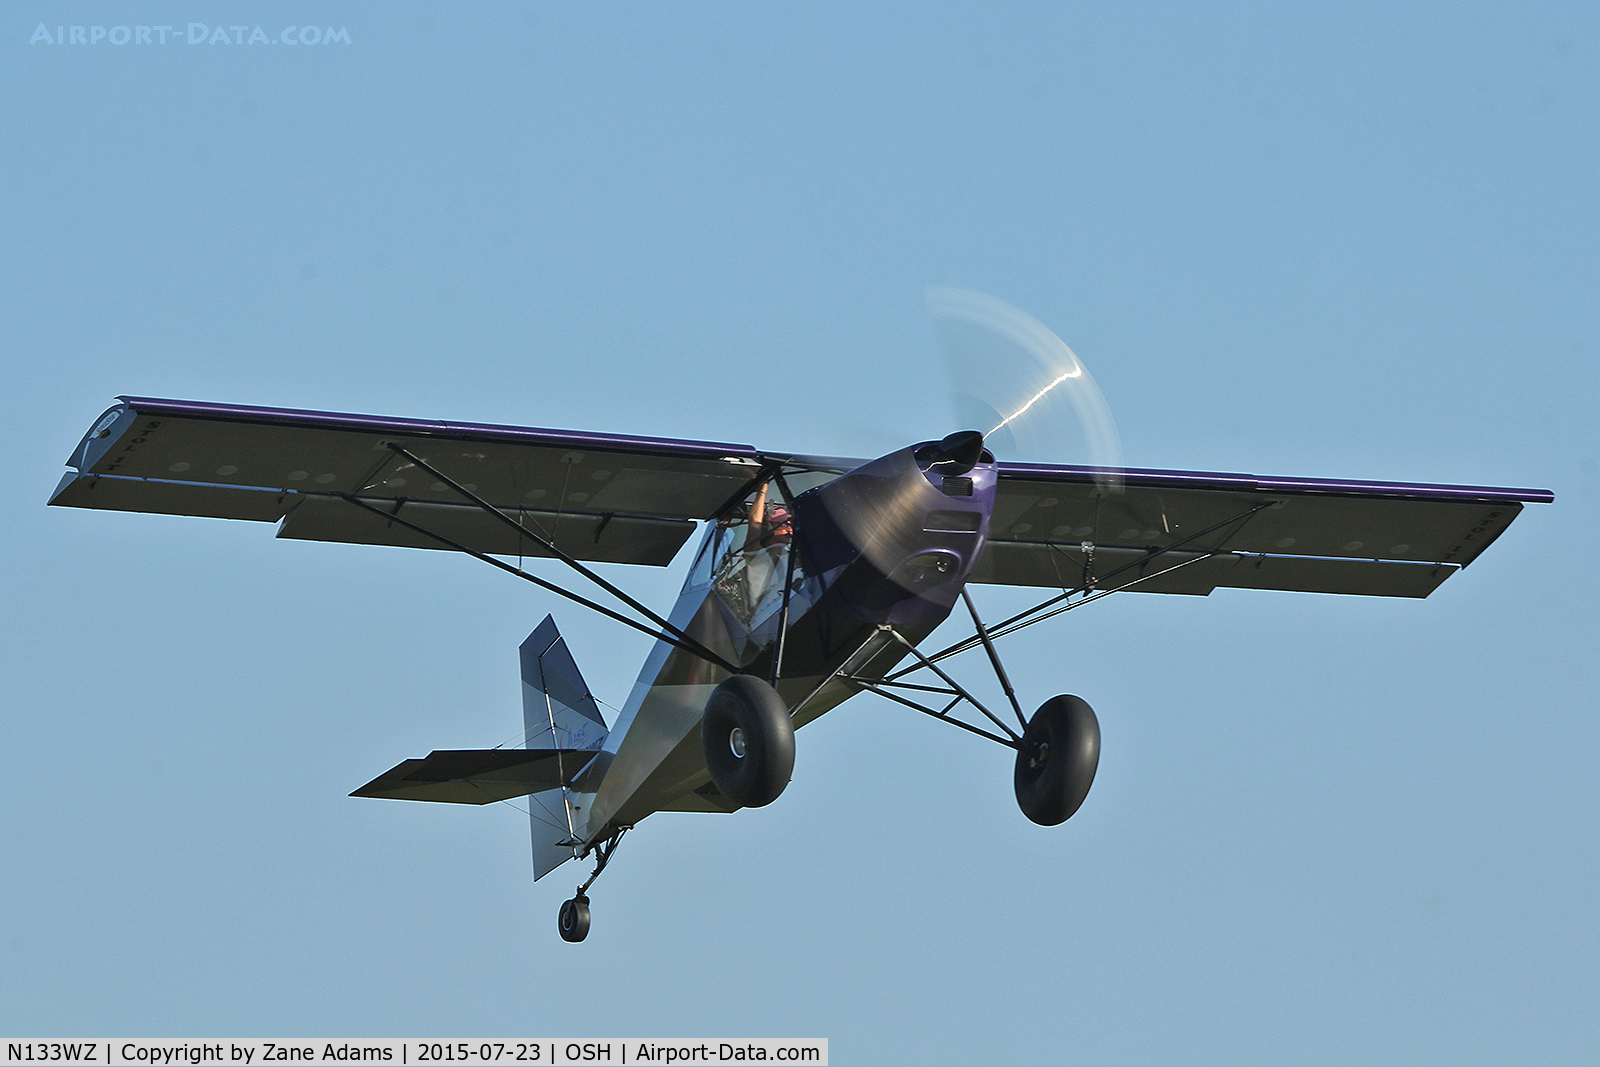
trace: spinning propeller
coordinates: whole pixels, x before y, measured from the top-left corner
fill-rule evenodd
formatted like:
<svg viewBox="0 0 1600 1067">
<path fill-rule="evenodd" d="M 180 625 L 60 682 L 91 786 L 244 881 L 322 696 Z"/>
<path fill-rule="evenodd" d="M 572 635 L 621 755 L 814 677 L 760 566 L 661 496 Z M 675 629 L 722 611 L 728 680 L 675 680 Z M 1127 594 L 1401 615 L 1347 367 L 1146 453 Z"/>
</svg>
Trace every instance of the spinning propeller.
<svg viewBox="0 0 1600 1067">
<path fill-rule="evenodd" d="M 1113 491 L 1121 487 L 1122 456 L 1119 438 L 1108 405 L 1084 363 L 1049 328 L 1022 310 L 989 295 L 956 288 L 930 287 L 926 296 L 944 358 L 958 424 L 977 428 L 983 442 L 1001 459 L 1062 463 L 1077 455 L 1104 471 L 1096 480 Z M 953 446 L 957 433 L 939 444 Z"/>
</svg>

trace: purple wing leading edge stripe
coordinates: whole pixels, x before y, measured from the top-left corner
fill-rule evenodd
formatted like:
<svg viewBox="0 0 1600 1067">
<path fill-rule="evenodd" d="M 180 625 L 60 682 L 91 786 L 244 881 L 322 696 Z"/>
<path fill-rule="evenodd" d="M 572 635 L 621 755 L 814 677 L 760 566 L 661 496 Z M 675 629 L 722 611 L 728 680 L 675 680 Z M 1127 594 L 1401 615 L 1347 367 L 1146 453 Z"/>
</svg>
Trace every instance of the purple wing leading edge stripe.
<svg viewBox="0 0 1600 1067">
<path fill-rule="evenodd" d="M 1245 474 L 1145 469 L 1112 470 L 1096 467 L 1002 463 L 998 465 L 1000 481 L 1021 480 L 1082 484 L 1115 475 L 1131 486 L 1158 488 L 1368 497 L 1383 497 L 1448 501 L 1552 503 L 1555 494 L 1543 489 L 1295 478 L 1265 477 Z"/>
<path fill-rule="evenodd" d="M 141 414 L 243 421 L 324 428 L 554 446 L 620 450 L 690 458 L 721 459 L 728 457 L 760 463 L 785 455 L 744 444 L 571 431 L 493 424 L 480 424 L 126 396 L 117 399 Z M 1469 501 L 1551 503 L 1554 493 L 1542 489 L 1269 477 L 1233 473 L 1146 469 L 1111 470 L 1089 466 L 1000 463 L 998 476 L 1003 481 L 1024 480 L 1082 484 L 1114 474 L 1130 485 L 1159 488 Z M 849 461 L 828 457 L 814 464 L 831 470 Z M 805 466 L 807 457 L 794 456 L 790 461 Z"/>
<path fill-rule="evenodd" d="M 368 431 L 413 436 L 432 436 L 563 447 L 579 447 L 653 453 L 669 456 L 718 459 L 729 457 L 760 462 L 761 456 L 751 445 L 680 439 L 658 438 L 490 424 L 463 423 L 293 409 L 285 409 L 129 396 L 116 398 L 140 414 L 278 424 L 336 430 Z"/>
</svg>

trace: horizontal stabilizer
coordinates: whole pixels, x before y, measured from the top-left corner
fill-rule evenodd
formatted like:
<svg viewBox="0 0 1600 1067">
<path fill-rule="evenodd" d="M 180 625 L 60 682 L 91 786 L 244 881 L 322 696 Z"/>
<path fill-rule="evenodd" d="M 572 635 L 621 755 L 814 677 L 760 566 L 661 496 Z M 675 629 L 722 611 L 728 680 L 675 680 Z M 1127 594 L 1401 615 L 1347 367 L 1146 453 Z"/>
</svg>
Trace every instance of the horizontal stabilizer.
<svg viewBox="0 0 1600 1067">
<path fill-rule="evenodd" d="M 353 792 L 351 796 L 385 799 L 399 799 L 482 805 L 569 785 L 573 777 L 595 756 L 595 752 L 571 749 L 494 749 L 490 750 L 436 750 L 424 759 L 408 759 Z"/>
</svg>

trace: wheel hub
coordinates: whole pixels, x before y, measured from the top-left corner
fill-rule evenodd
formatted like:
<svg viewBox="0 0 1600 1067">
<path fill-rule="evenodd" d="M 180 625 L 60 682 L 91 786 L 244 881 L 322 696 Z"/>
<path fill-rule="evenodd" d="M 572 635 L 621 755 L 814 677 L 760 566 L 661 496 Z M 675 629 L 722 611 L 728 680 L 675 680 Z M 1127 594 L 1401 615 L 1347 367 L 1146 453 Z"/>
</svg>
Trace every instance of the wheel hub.
<svg viewBox="0 0 1600 1067">
<path fill-rule="evenodd" d="M 731 751 L 736 758 L 743 759 L 746 754 L 746 736 L 741 728 L 736 727 L 730 732 L 729 743 Z"/>
</svg>

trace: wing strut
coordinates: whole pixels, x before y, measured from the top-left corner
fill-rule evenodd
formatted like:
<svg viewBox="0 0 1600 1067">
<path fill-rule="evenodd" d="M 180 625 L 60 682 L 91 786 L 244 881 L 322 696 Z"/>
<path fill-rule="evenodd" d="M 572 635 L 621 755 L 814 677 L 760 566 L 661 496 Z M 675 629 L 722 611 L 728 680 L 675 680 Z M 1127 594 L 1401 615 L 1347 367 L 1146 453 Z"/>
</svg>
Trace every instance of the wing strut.
<svg viewBox="0 0 1600 1067">
<path fill-rule="evenodd" d="M 432 474 L 490 515 L 513 527 L 522 536 L 528 537 L 561 561 L 655 623 L 677 640 L 673 644 L 735 674 L 742 673 L 727 661 L 559 548 L 551 541 L 531 530 L 401 445 L 392 441 L 386 443 L 391 450 Z"/>
<path fill-rule="evenodd" d="M 1001 637 L 1092 601 L 1219 555 L 1227 554 L 1226 543 L 1255 514 L 1274 505 L 1275 501 L 1265 501 L 1239 514 L 1215 524 L 1172 544 L 1152 551 L 1145 557 L 1123 565 L 1098 578 L 1088 574 L 1088 566 L 1081 584 L 1045 600 L 987 629 L 974 617 L 978 632 L 928 656 L 928 661 L 937 662 L 983 644 L 993 658 L 992 639 Z M 1218 530 L 1233 525 L 1220 542 L 1200 555 L 1116 586 L 1089 593 L 1095 585 L 1103 585 L 1130 569 L 1148 564 L 1152 559 L 1176 551 Z M 923 668 L 918 663 L 886 676 L 889 681 Z M 1088 594 L 1078 601 L 1062 604 L 1076 594 Z"/>
<path fill-rule="evenodd" d="M 666 641 L 686 652 L 709 661 L 733 674 L 741 673 L 738 669 L 697 642 L 691 643 L 673 636 L 678 632 L 675 627 L 666 632 L 657 631 L 629 617 L 493 557 L 464 545 L 444 535 L 428 529 L 401 516 L 378 507 L 351 494 L 339 494 L 344 500 L 441 543 L 451 548 L 478 559 L 640 631 L 654 638 Z"/>
<path fill-rule="evenodd" d="M 799 711 L 828 684 L 840 680 L 1004 746 L 1020 750 L 1023 738 L 936 664 L 940 661 L 982 644 L 998 681 L 1025 732 L 1028 724 L 994 644 L 993 639 L 1093 601 L 1229 552 L 1224 546 L 1258 512 L 1275 504 L 1266 500 L 1242 512 L 1097 578 L 1086 570 L 1082 583 L 991 627 L 985 625 L 965 588 L 962 594 L 975 628 L 975 634 L 931 655 L 925 655 L 891 625 L 883 624 L 872 630 L 834 672 L 819 680 L 812 690 L 791 709 L 791 715 Z M 1153 559 L 1182 549 L 1218 531 L 1225 531 L 1216 544 L 1194 550 L 1197 554 L 1161 569 L 1106 588 L 1099 588 L 1132 568 L 1146 566 Z M 902 644 L 916 661 L 909 666 L 878 678 L 859 673 L 892 641 Z M 951 715 L 960 704 L 968 703 L 1002 732 L 998 733 Z M 901 680 L 907 675 L 926 668 L 935 674 L 944 685 L 924 685 Z M 951 699 L 941 708 L 931 707 L 905 696 L 901 692 L 933 694 Z M 1070 597 L 1085 594 L 1075 602 Z"/>
</svg>

